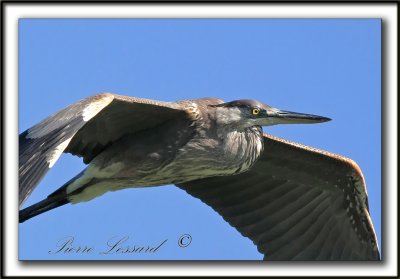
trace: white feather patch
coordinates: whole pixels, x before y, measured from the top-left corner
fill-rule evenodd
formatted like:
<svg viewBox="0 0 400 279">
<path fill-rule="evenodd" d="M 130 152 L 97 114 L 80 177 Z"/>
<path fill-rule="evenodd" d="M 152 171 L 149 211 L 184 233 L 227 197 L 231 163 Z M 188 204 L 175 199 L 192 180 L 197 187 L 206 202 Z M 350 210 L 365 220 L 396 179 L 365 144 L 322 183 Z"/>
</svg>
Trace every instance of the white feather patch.
<svg viewBox="0 0 400 279">
<path fill-rule="evenodd" d="M 49 164 L 49 168 L 51 168 L 55 163 L 61 155 L 65 149 L 68 145 L 72 138 L 69 138 L 60 144 L 51 152 L 47 158 L 47 160 Z"/>
<path fill-rule="evenodd" d="M 124 167 L 124 163 L 115 163 L 103 168 L 99 168 L 94 165 L 89 165 L 82 176 L 69 185 L 68 186 L 66 190 L 68 194 L 74 191 L 79 188 L 83 187 L 93 178 L 110 178 L 117 173 Z M 107 186 L 112 188 L 112 185 Z"/>
<path fill-rule="evenodd" d="M 108 182 L 100 182 L 98 183 L 90 186 L 85 189 L 80 193 L 77 195 L 71 195 L 69 198 L 70 203 L 74 204 L 82 202 L 86 202 L 102 195 L 110 191 L 117 190 L 117 188 L 113 189 L 115 187 Z"/>
<path fill-rule="evenodd" d="M 99 99 L 92 102 L 85 107 L 82 112 L 82 116 L 84 121 L 86 122 L 90 120 L 92 118 L 98 113 L 114 99 L 115 98 L 111 95 L 105 95 L 105 96 Z"/>
</svg>

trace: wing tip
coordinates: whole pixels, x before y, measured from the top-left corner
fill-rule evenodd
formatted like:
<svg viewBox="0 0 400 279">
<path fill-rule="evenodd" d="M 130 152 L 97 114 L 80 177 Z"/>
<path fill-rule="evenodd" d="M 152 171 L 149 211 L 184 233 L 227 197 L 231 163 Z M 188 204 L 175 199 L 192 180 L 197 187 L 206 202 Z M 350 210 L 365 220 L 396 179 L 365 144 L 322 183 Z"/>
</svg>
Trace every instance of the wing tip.
<svg viewBox="0 0 400 279">
<path fill-rule="evenodd" d="M 378 260 L 380 260 L 380 249 L 377 237 L 373 223 L 371 217 L 367 208 L 364 208 L 364 213 L 368 222 L 372 233 L 373 241 L 375 243 L 377 251 Z"/>
</svg>

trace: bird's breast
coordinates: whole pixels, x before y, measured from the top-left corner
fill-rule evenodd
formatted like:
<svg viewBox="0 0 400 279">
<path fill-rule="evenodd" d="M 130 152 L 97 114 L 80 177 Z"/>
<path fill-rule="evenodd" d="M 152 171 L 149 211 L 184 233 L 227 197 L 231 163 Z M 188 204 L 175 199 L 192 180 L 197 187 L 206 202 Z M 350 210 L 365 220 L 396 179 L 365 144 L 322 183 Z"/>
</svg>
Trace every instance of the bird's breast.
<svg viewBox="0 0 400 279">
<path fill-rule="evenodd" d="M 163 176 L 175 177 L 174 183 L 178 183 L 215 176 L 230 175 L 240 173 L 249 169 L 256 162 L 263 150 L 263 146 L 262 133 L 256 128 L 248 128 L 251 129 L 241 132 L 235 131 L 226 133 L 226 137 L 222 138 L 213 138 L 208 136 L 204 138 L 201 136 L 196 137 L 189 141 L 186 146 L 181 149 L 171 164 L 162 169 Z"/>
</svg>

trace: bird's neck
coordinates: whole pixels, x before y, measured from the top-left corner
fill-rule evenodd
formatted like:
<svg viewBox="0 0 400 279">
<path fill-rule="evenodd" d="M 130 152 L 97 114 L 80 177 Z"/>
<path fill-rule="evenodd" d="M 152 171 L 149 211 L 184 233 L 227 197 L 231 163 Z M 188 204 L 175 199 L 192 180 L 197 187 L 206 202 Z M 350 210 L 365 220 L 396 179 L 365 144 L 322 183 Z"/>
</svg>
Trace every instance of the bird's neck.
<svg viewBox="0 0 400 279">
<path fill-rule="evenodd" d="M 226 131 L 244 131 L 247 127 L 245 122 L 241 121 L 242 115 L 242 114 L 239 108 L 231 108 L 217 107 L 214 113 L 215 113 L 214 117 L 217 127 L 218 127 L 226 133 Z"/>
<path fill-rule="evenodd" d="M 249 127 L 242 130 L 228 130 L 222 133 L 224 137 L 220 138 L 222 143 L 222 147 L 225 155 L 227 159 L 229 158 L 234 161 L 240 162 L 240 166 L 238 166 L 238 172 L 244 171 L 250 168 L 257 160 L 263 151 L 264 146 L 263 141 L 262 129 L 258 126 L 252 126 L 254 127 Z"/>
<path fill-rule="evenodd" d="M 241 129 L 228 129 L 222 132 L 220 136 L 222 136 L 220 138 L 227 142 L 228 142 L 233 145 L 233 141 L 243 145 L 246 144 L 250 144 L 258 142 L 263 142 L 263 135 L 262 128 L 259 126 L 251 126 L 253 127 L 249 127 Z"/>
</svg>

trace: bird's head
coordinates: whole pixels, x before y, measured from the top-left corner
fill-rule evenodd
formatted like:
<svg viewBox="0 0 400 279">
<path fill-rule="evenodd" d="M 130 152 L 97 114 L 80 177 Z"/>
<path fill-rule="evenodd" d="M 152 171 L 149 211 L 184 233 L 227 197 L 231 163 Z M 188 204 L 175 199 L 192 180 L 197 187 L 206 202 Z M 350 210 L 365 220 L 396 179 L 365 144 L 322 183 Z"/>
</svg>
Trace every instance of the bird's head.
<svg viewBox="0 0 400 279">
<path fill-rule="evenodd" d="M 315 115 L 293 112 L 281 110 L 254 100 L 238 100 L 211 106 L 216 108 L 216 119 L 220 124 L 234 126 L 236 129 L 241 128 L 246 128 L 254 126 L 269 126 L 279 124 L 310 124 L 330 121 L 331 119 L 324 117 Z"/>
</svg>

